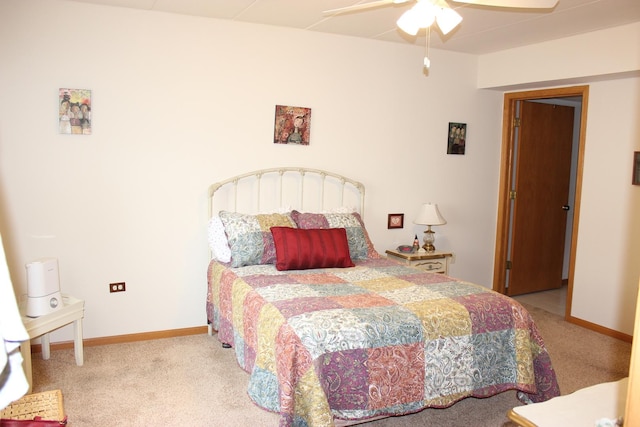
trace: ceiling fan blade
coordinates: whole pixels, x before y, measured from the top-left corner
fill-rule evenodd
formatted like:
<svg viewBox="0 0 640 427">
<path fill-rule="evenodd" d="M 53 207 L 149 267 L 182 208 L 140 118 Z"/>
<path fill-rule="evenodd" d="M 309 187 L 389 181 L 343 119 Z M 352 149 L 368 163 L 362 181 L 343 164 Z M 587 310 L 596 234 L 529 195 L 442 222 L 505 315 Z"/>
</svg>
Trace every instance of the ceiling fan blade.
<svg viewBox="0 0 640 427">
<path fill-rule="evenodd" d="M 558 0 L 452 0 L 458 3 L 465 3 L 474 5 L 510 8 L 519 8 L 542 9 L 552 9 L 558 2 Z"/>
<path fill-rule="evenodd" d="M 341 8 L 333 9 L 324 11 L 322 15 L 334 15 L 338 14 L 358 11 L 373 8 L 384 6 L 391 4 L 399 4 L 407 2 L 411 0 L 379 0 L 366 3 L 358 4 Z"/>
</svg>

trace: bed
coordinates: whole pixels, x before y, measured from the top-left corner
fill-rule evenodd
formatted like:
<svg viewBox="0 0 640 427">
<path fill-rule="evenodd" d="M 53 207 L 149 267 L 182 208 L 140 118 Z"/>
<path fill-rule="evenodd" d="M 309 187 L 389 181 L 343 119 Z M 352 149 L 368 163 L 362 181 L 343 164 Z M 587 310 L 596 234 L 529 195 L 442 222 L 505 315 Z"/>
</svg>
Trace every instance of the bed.
<svg viewBox="0 0 640 427">
<path fill-rule="evenodd" d="M 225 345 L 233 348 L 239 366 L 249 374 L 248 396 L 260 407 L 280 414 L 280 426 L 319 426 L 348 425 L 384 417 L 414 413 L 429 407 L 443 409 L 467 397 L 487 397 L 509 390 L 517 390 L 518 398 L 525 403 L 545 401 L 560 394 L 552 364 L 544 343 L 529 313 L 515 300 L 472 283 L 398 263 L 376 253 L 364 224 L 364 187 L 360 182 L 327 171 L 303 168 L 273 168 L 242 174 L 209 186 L 209 237 L 211 260 L 208 266 L 207 316 L 211 331 Z"/>
</svg>

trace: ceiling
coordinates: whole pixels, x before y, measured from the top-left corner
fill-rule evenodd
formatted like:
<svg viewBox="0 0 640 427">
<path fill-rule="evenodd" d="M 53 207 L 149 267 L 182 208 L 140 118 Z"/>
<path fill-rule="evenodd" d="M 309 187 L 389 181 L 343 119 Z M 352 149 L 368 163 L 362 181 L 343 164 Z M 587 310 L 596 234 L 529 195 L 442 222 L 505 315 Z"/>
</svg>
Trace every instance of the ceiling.
<svg viewBox="0 0 640 427">
<path fill-rule="evenodd" d="M 508 9 L 473 6 L 446 0 L 463 18 L 463 22 L 445 37 L 437 29 L 431 32 L 431 48 L 476 54 L 482 54 L 613 27 L 640 21 L 640 0 L 560 0 L 553 10 Z M 323 15 L 323 11 L 367 2 L 372 0 L 143 0 L 71 0 L 73 1 L 231 20 L 271 25 L 403 43 L 424 45 L 424 33 L 414 37 L 407 36 L 396 28 L 395 23 L 399 16 L 413 4 L 391 5 L 368 10 L 329 17 Z"/>
</svg>

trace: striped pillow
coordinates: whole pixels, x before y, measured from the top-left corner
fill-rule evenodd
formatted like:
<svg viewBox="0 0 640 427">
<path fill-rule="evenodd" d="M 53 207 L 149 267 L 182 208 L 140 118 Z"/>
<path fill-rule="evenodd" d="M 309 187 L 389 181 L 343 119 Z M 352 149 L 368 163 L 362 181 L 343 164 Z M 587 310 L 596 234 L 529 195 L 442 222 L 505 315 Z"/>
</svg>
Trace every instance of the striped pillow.
<svg viewBox="0 0 640 427">
<path fill-rule="evenodd" d="M 317 229 L 301 229 L 282 227 L 271 227 L 276 253 L 276 270 L 295 270 L 325 268 L 342 268 L 354 266 L 349 254 L 349 247 L 345 228 Z"/>
</svg>

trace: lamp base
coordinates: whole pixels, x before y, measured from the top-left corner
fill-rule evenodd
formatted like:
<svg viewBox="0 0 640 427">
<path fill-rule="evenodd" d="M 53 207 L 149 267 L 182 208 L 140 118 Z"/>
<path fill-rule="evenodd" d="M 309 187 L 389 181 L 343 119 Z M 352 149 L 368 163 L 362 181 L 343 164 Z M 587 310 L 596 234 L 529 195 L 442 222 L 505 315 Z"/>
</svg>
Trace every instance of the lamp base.
<svg viewBox="0 0 640 427">
<path fill-rule="evenodd" d="M 435 251 L 434 240 L 435 242 L 435 232 L 431 230 L 431 226 L 429 225 L 428 224 L 428 228 L 424 233 L 424 237 L 423 239 L 424 243 L 423 248 L 429 253 L 431 253 Z"/>
<path fill-rule="evenodd" d="M 435 251 L 435 246 L 432 244 L 424 244 L 422 247 L 426 252 L 431 253 Z"/>
</svg>

